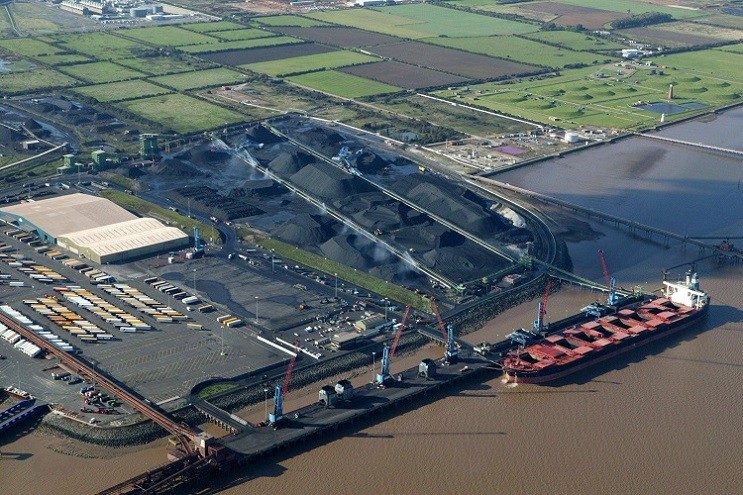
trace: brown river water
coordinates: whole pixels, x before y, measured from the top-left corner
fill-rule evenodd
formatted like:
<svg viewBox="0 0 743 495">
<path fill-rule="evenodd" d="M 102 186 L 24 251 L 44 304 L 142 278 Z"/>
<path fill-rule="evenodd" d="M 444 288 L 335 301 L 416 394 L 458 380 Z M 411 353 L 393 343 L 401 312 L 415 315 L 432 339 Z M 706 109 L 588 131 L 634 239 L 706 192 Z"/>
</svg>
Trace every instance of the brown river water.
<svg viewBox="0 0 743 495">
<path fill-rule="evenodd" d="M 505 385 L 498 378 L 452 390 L 450 395 L 356 431 L 350 430 L 315 448 L 283 453 L 210 484 L 209 488 L 185 490 L 179 493 L 263 494 L 304 495 L 317 491 L 332 494 L 505 493 L 592 494 L 739 494 L 743 487 L 743 266 L 717 266 L 708 260 L 697 264 L 703 286 L 713 298 L 707 321 L 697 327 L 587 372 L 562 386 Z M 35 432 L 0 443 L 0 494 L 90 494 L 165 462 L 166 440 L 127 449 L 107 450 Z M 693 167 L 685 165 L 677 176 L 670 173 L 661 193 L 644 207 L 639 190 L 652 187 L 651 180 L 622 186 L 642 207 L 634 218 L 626 203 L 620 206 L 621 215 L 674 231 L 681 225 L 670 199 L 688 193 L 695 207 L 689 232 L 738 231 L 743 221 L 743 191 L 738 192 L 736 184 L 743 172 L 742 160 L 721 159 L 711 154 L 698 188 L 680 185 Z M 569 244 L 577 271 L 596 280 L 602 279 L 596 249 L 605 248 L 610 266 L 626 288 L 641 283 L 649 290 L 660 287 L 660 269 L 697 258 L 696 248 L 666 247 L 597 224 L 603 235 Z M 529 325 L 536 313 L 536 301 L 510 309 L 467 338 L 471 343 L 498 340 L 514 328 Z M 571 314 L 602 295 L 573 288 L 562 288 L 549 299 L 548 318 L 553 321 Z M 590 187 L 572 186 L 584 194 L 571 197 L 589 205 L 589 196 L 623 195 L 612 183 L 612 165 L 600 163 L 604 170 Z M 582 153 L 573 163 L 567 157 L 549 171 L 568 183 L 570 173 L 582 174 L 580 161 L 597 163 Z M 513 172 L 510 182 L 550 194 L 553 183 L 543 176 L 529 181 L 530 172 Z M 317 400 L 315 387 L 289 393 L 286 410 Z M 440 348 L 428 347 L 393 364 L 393 371 L 415 365 L 422 357 L 439 356 Z M 614 156 L 646 150 L 649 143 L 626 140 L 616 145 Z M 653 174 L 664 168 L 664 157 L 679 155 L 677 147 L 664 154 L 651 151 Z M 263 404 L 239 413 L 251 421 L 262 416 Z M 727 206 L 721 209 L 712 191 L 707 199 L 700 197 L 706 188 L 719 191 Z M 648 170 L 639 165 L 635 172 L 647 178 Z M 572 195 L 569 183 L 562 191 L 564 198 Z"/>
</svg>

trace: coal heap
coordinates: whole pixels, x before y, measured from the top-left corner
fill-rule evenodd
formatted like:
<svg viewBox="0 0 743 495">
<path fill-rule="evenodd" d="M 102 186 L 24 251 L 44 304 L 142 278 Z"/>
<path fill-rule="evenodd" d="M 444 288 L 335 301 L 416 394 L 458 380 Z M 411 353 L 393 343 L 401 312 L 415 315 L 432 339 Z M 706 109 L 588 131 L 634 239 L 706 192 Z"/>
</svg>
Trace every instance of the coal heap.
<svg viewBox="0 0 743 495">
<path fill-rule="evenodd" d="M 368 269 L 370 265 L 369 261 L 354 246 L 357 236 L 353 234 L 349 235 L 340 235 L 333 238 L 320 245 L 320 250 L 323 255 L 345 265 L 364 270 Z"/>
<path fill-rule="evenodd" d="M 377 173 L 384 169 L 388 165 L 387 162 L 377 155 L 367 150 L 355 155 L 352 165 L 363 173 Z"/>
<path fill-rule="evenodd" d="M 175 158 L 166 158 L 157 163 L 147 168 L 147 172 L 165 177 L 176 178 L 208 177 L 209 174 L 204 173 L 193 167 L 188 162 Z"/>
<path fill-rule="evenodd" d="M 331 236 L 330 230 L 327 226 L 323 224 L 321 217 L 304 213 L 299 215 L 279 226 L 273 233 L 278 238 L 287 242 L 302 246 L 311 245 L 319 245 L 328 240 Z"/>
<path fill-rule="evenodd" d="M 0 145 L 10 147 L 16 147 L 24 138 L 23 134 L 14 130 L 4 127 L 0 126 Z"/>
<path fill-rule="evenodd" d="M 337 155 L 342 146 L 341 143 L 345 140 L 342 136 L 336 132 L 332 131 L 328 129 L 316 127 L 303 132 L 297 132 L 294 137 L 299 141 L 311 147 L 326 156 L 331 157 Z"/>
<path fill-rule="evenodd" d="M 179 204 L 189 204 L 192 211 L 206 216 L 213 216 L 223 221 L 253 216 L 265 213 L 265 212 L 242 200 L 220 195 L 216 190 L 205 186 L 194 186 L 192 187 L 184 187 L 168 193 L 169 197 Z"/>
<path fill-rule="evenodd" d="M 297 186 L 315 196 L 330 200 L 340 199 L 361 193 L 373 191 L 372 187 L 357 177 L 346 173 L 328 164 L 322 163 L 311 163 L 292 175 L 290 179 Z"/>
<path fill-rule="evenodd" d="M 482 200 L 464 188 L 442 178 L 431 176 L 409 175 L 402 178 L 392 185 L 392 189 L 411 200 L 433 214 L 445 219 L 470 232 L 481 235 L 492 235 L 507 230 L 508 226 L 502 219 L 486 210 Z"/>
<path fill-rule="evenodd" d="M 261 125 L 256 125 L 246 130 L 246 136 L 252 141 L 259 144 L 272 144 L 276 143 L 281 142 L 281 138 L 270 132 L 265 126 Z"/>
<path fill-rule="evenodd" d="M 226 161 L 230 158 L 230 154 L 224 151 L 217 150 L 212 148 L 205 149 L 197 149 L 191 150 L 182 156 L 197 165 L 208 165 Z"/>
<path fill-rule="evenodd" d="M 244 182 L 241 186 L 233 189 L 229 192 L 228 196 L 233 198 L 260 196 L 261 197 L 270 197 L 279 196 L 286 193 L 285 189 L 277 183 L 269 179 L 262 179 L 258 180 L 252 180 Z"/>
<path fill-rule="evenodd" d="M 300 151 L 283 151 L 268 163 L 267 167 L 273 172 L 279 175 L 288 177 L 297 172 L 305 166 L 313 161 L 313 159 L 310 155 Z"/>
</svg>

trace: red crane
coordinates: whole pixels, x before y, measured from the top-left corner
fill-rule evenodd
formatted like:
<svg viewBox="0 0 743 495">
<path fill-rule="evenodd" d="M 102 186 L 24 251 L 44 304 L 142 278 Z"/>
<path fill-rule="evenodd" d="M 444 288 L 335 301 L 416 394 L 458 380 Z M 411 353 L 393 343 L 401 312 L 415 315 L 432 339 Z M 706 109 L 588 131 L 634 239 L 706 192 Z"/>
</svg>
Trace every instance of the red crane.
<svg viewBox="0 0 743 495">
<path fill-rule="evenodd" d="M 436 300 L 432 298 L 431 303 L 432 308 L 437 319 L 438 326 L 443 336 L 444 342 L 448 342 L 448 333 L 440 313 Z"/>
<path fill-rule="evenodd" d="M 551 293 L 552 285 L 552 279 L 548 277 L 546 285 L 545 290 L 540 308 L 540 319 L 543 320 L 546 314 L 548 299 Z"/>
<path fill-rule="evenodd" d="M 611 284 L 610 280 L 610 276 L 608 267 L 603 250 L 598 250 L 604 278 L 606 286 L 609 287 Z"/>
<path fill-rule="evenodd" d="M 295 353 L 292 357 L 289 363 L 285 377 L 283 383 L 281 391 L 281 397 L 285 396 L 286 392 L 287 392 L 296 359 L 300 352 L 299 348 L 300 344 L 300 340 L 298 338 L 295 342 Z"/>
<path fill-rule="evenodd" d="M 405 310 L 399 327 L 394 336 L 394 339 L 389 354 L 391 359 L 393 357 L 403 331 L 406 326 L 407 320 L 410 312 L 411 306 L 407 305 Z"/>
</svg>

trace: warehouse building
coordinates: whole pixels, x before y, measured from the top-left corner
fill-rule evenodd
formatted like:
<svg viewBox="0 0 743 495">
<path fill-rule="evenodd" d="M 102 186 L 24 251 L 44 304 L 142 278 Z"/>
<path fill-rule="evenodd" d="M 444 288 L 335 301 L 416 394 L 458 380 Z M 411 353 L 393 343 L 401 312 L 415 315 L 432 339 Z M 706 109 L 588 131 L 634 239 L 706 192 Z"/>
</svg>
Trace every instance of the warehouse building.
<svg viewBox="0 0 743 495">
<path fill-rule="evenodd" d="M 0 218 L 7 223 L 12 223 L 27 231 L 33 231 L 42 239 L 51 244 L 56 244 L 78 255 L 99 263 L 121 262 L 187 246 L 189 242 L 188 236 L 177 228 L 165 226 L 156 219 L 138 217 L 105 198 L 76 193 L 48 199 L 19 204 L 0 209 Z"/>
</svg>

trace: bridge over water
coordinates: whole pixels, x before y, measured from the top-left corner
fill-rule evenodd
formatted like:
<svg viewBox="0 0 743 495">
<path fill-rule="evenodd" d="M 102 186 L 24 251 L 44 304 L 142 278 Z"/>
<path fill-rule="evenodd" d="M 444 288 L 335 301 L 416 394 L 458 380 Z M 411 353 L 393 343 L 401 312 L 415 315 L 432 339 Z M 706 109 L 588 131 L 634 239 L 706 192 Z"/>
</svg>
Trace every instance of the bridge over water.
<svg viewBox="0 0 743 495">
<path fill-rule="evenodd" d="M 660 136 L 655 134 L 639 133 L 635 133 L 635 135 L 646 138 L 658 140 L 671 143 L 689 146 L 711 151 L 726 153 L 739 156 L 743 156 L 743 150 L 739 150 L 715 146 L 698 142 L 693 142 L 672 138 Z"/>
</svg>

